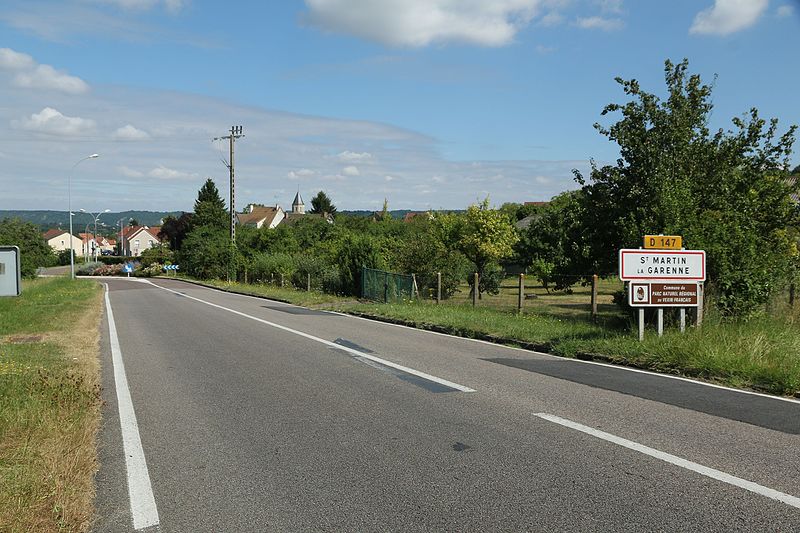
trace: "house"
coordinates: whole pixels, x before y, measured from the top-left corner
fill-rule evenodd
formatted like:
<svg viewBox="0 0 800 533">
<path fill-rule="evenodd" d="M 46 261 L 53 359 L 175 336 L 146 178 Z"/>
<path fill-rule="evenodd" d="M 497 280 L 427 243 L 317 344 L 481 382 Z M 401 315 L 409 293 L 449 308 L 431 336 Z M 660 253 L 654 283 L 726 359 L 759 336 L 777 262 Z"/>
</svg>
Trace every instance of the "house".
<svg viewBox="0 0 800 533">
<path fill-rule="evenodd" d="M 250 204 L 244 213 L 236 213 L 237 224 L 244 225 L 254 226 L 259 229 L 263 227 L 274 228 L 284 220 L 286 214 L 280 206 L 271 207 Z"/>
<path fill-rule="evenodd" d="M 70 240 L 70 233 L 67 231 L 59 229 L 51 229 L 44 233 L 43 236 L 48 245 L 57 253 L 69 249 L 70 245 L 68 244 L 71 240 L 73 250 L 75 255 L 82 255 L 82 243 L 80 238 L 72 235 Z"/>
<path fill-rule="evenodd" d="M 140 256 L 146 250 L 154 247 L 160 243 L 158 236 L 160 228 L 151 228 L 147 226 L 128 226 L 121 232 L 122 255 L 133 256 Z"/>
<path fill-rule="evenodd" d="M 88 255 L 93 256 L 95 255 L 95 251 L 98 245 L 95 235 L 88 233 L 79 233 L 78 235 L 81 241 L 81 255 L 86 256 Z"/>
</svg>

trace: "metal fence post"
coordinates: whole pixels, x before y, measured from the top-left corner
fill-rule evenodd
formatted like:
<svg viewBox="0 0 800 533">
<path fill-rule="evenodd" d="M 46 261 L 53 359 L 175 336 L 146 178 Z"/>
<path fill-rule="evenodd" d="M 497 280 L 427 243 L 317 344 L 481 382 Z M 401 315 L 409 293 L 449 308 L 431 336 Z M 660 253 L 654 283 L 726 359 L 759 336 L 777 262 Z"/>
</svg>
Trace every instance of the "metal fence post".
<svg viewBox="0 0 800 533">
<path fill-rule="evenodd" d="M 411 300 L 415 300 L 416 288 L 416 278 L 415 273 L 412 273 L 412 281 L 411 296 Z"/>
<path fill-rule="evenodd" d="M 704 310 L 704 284 L 699 282 L 698 287 L 698 302 L 695 327 L 699 328 L 702 326 Z"/>
<path fill-rule="evenodd" d="M 388 272 L 384 272 L 384 303 L 388 303 Z"/>
<path fill-rule="evenodd" d="M 437 284 L 436 303 L 440 305 L 441 297 L 441 272 L 437 272 Z"/>
<path fill-rule="evenodd" d="M 592 277 L 591 305 L 591 316 L 592 320 L 596 322 L 598 317 L 598 277 L 595 273 Z"/>
<path fill-rule="evenodd" d="M 308 272 L 307 275 L 307 292 L 311 292 L 311 279 L 310 272 Z"/>
</svg>

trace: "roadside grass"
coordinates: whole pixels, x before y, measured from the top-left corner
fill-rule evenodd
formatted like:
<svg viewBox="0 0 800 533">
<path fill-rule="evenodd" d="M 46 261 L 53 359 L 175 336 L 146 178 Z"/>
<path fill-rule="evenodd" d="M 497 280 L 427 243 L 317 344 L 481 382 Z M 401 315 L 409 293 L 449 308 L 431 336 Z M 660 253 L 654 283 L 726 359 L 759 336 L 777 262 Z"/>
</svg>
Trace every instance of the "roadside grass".
<svg viewBox="0 0 800 533">
<path fill-rule="evenodd" d="M 379 317 L 419 328 L 531 348 L 561 356 L 598 360 L 700 379 L 723 385 L 789 396 L 800 396 L 800 313 L 775 307 L 771 314 L 745 321 L 726 321 L 712 314 L 706 317 L 702 328 L 688 327 L 685 334 L 680 334 L 673 325 L 660 339 L 652 328 L 648 328 L 643 342 L 638 341 L 635 325 L 613 303 L 612 294 L 623 286 L 616 280 L 601 280 L 599 287 L 599 316 L 596 324 L 590 320 L 590 287 L 575 287 L 572 294 L 545 291 L 543 287 L 527 285 L 524 292 L 538 294 L 538 298 L 525 301 L 522 315 L 516 312 L 517 288 L 506 279 L 498 296 L 485 297 L 473 308 L 466 295 L 468 289 L 438 306 L 429 300 L 383 304 L 271 286 L 207 281 L 202 283 L 236 292 L 267 297 L 299 305 L 330 309 L 363 316 Z"/>
<path fill-rule="evenodd" d="M 98 333 L 102 294 L 95 282 L 60 278 L 25 281 L 21 297 L 0 299 L 0 520 L 0 530 L 15 532 L 88 531 L 92 519 L 94 492 L 93 477 L 97 467 L 95 439 L 100 417 Z"/>
<path fill-rule="evenodd" d="M 354 302 L 355 298 L 346 298 L 314 291 L 310 292 L 289 287 L 283 287 L 266 284 L 248 284 L 237 282 L 230 282 L 219 280 L 198 280 L 180 275 L 177 279 L 185 279 L 203 285 L 241 294 L 259 296 L 297 305 L 319 308 L 331 308 L 342 302 Z M 172 276 L 168 279 L 176 279 Z"/>
</svg>

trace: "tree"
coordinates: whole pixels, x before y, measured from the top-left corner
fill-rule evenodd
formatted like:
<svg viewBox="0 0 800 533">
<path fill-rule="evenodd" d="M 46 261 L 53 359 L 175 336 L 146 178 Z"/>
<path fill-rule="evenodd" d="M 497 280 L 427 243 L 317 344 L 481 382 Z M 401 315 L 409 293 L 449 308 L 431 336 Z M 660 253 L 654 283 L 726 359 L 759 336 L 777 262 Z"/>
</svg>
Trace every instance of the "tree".
<svg viewBox="0 0 800 533">
<path fill-rule="evenodd" d="M 194 206 L 194 216 L 192 220 L 193 227 L 208 226 L 223 229 L 229 227 L 230 222 L 224 201 L 221 197 L 217 188 L 212 179 L 208 178 L 199 191 Z"/>
<path fill-rule="evenodd" d="M 336 209 L 331 200 L 324 191 L 320 191 L 311 199 L 311 205 L 312 207 L 308 213 L 315 214 L 326 214 L 332 215 L 336 213 Z"/>
<path fill-rule="evenodd" d="M 165 218 L 158 236 L 161 240 L 166 239 L 169 243 L 171 249 L 175 251 L 180 250 L 182 243 L 192 226 L 192 213 L 183 213 L 180 217 L 176 218 L 170 215 Z"/>
<path fill-rule="evenodd" d="M 51 266 L 56 264 L 57 258 L 51 247 L 47 243 L 36 225 L 29 222 L 24 222 L 18 218 L 0 220 L 0 245 L 18 246 L 20 250 L 20 275 L 27 278 L 35 277 L 37 268 Z"/>
<path fill-rule="evenodd" d="M 192 230 L 186 237 L 180 252 L 177 256 L 177 262 L 181 265 L 181 269 L 190 275 L 205 279 L 223 279 L 227 277 L 229 270 L 230 257 L 229 246 L 230 240 L 226 230 L 210 226 L 201 226 Z"/>
<path fill-rule="evenodd" d="M 130 227 L 134 227 L 139 226 L 139 222 L 138 220 L 134 218 L 130 218 L 128 222 L 128 226 Z"/>
<path fill-rule="evenodd" d="M 519 239 L 507 215 L 500 211 L 489 208 L 489 201 L 488 196 L 482 203 L 469 206 L 465 214 L 458 216 L 443 217 L 445 223 L 452 224 L 451 234 L 455 239 L 454 243 L 457 249 L 474 264 L 480 280 L 487 276 L 487 266 L 513 254 L 513 247 Z M 480 296 L 484 289 L 489 288 L 488 284 L 484 284 L 478 288 Z"/>
<path fill-rule="evenodd" d="M 617 269 L 617 253 L 620 248 L 640 246 L 643 235 L 657 233 L 683 235 L 689 247 L 707 250 L 710 293 L 716 293 L 718 308 L 726 315 L 745 316 L 767 301 L 792 261 L 794 252 L 786 232 L 787 225 L 797 217 L 790 198 L 798 186 L 785 178 L 794 139 L 795 126 L 777 138 L 777 119 L 765 122 L 753 108 L 747 117 L 733 119 L 734 131 L 718 131 L 712 135 L 707 127 L 711 109 L 711 86 L 703 84 L 699 76 L 687 74 L 688 60 L 676 64 L 666 60 L 665 75 L 668 97 L 664 100 L 643 90 L 636 80 L 616 80 L 633 100 L 625 104 L 608 104 L 601 114 L 620 112 L 622 117 L 608 128 L 595 124 L 600 133 L 619 145 L 621 156 L 616 165 L 598 167 L 593 163 L 589 180 L 576 171 L 576 179 L 582 186 L 583 231 L 578 247 L 586 249 L 588 262 L 599 274 L 613 275 Z"/>
</svg>

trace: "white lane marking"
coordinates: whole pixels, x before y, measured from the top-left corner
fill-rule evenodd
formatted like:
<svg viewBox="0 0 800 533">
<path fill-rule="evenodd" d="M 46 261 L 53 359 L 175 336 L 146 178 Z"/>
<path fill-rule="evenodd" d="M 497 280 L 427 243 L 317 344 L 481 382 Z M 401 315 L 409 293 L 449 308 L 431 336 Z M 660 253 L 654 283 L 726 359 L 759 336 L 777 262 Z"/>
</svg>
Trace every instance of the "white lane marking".
<svg viewBox="0 0 800 533">
<path fill-rule="evenodd" d="M 106 305 L 114 374 L 120 422 L 127 473 L 127 480 L 131 511 L 134 529 L 139 530 L 159 524 L 159 518 L 148 470 L 143 450 L 132 400 L 130 394 L 120 347 L 110 302 L 108 285 L 105 284 L 105 301 Z"/>
<path fill-rule="evenodd" d="M 513 350 L 559 360 L 568 363 L 577 363 L 601 366 L 617 370 L 644 374 L 662 378 L 682 381 L 699 385 L 747 395 L 762 397 L 768 399 L 794 403 L 800 405 L 800 400 L 796 399 L 734 388 L 676 375 L 666 374 L 621 365 L 564 357 L 528 349 L 505 345 L 489 341 L 464 337 L 398 324 L 380 321 L 340 312 L 327 310 L 320 310 L 323 312 L 348 318 L 380 323 L 389 326 L 407 329 L 434 335 L 442 336 L 491 346 L 502 349 Z M 304 307 L 264 297 L 237 293 L 176 278 L 174 281 L 181 281 L 199 287 L 230 295 L 269 301 L 288 306 L 302 308 Z M 133 280 L 136 278 L 119 278 Z"/>
<path fill-rule="evenodd" d="M 499 348 L 524 352 L 558 360 L 567 363 L 577 363 L 601 366 L 617 370 L 644 374 L 667 379 L 671 379 L 747 395 L 762 397 L 768 399 L 800 404 L 800 400 L 796 399 L 734 388 L 676 375 L 666 374 L 621 365 L 617 365 L 595 361 L 590 361 L 560 356 L 523 348 L 515 347 L 484 340 L 458 336 L 450 334 L 417 328 L 401 324 L 379 321 L 367 318 L 334 311 L 325 311 L 325 312 L 351 318 L 381 323 L 390 326 L 414 330 L 436 335 L 487 345 Z"/>
<path fill-rule="evenodd" d="M 328 346 L 336 349 L 345 351 L 353 355 L 374 361 L 409 374 L 464 392 L 476 392 L 474 389 L 389 361 L 361 351 L 348 347 L 275 323 L 229 308 L 200 299 L 156 284 L 148 281 L 150 284 L 159 289 L 173 293 L 184 297 L 261 323 L 305 338 Z"/>
<path fill-rule="evenodd" d="M 781 502 L 800 509 L 800 498 L 778 491 L 726 473 L 676 456 L 593 428 L 570 420 L 546 413 L 536 413 L 533 415 L 546 420 L 582 432 L 595 437 L 638 452 L 717 480 Z"/>
</svg>

